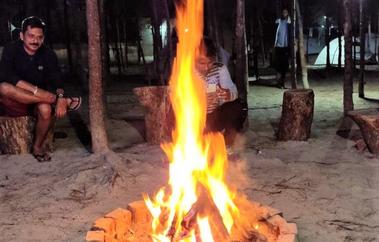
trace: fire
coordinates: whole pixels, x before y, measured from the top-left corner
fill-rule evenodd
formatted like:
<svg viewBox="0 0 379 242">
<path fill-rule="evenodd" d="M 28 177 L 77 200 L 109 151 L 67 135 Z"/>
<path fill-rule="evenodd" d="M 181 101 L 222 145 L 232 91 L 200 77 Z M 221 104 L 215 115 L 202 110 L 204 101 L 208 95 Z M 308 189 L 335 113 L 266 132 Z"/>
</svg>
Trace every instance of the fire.
<svg viewBox="0 0 379 242">
<path fill-rule="evenodd" d="M 177 6 L 177 29 L 179 40 L 177 47 L 177 55 L 174 63 L 173 70 L 170 80 L 170 97 L 176 117 L 176 125 L 173 135 L 173 142 L 161 146 L 170 160 L 169 181 L 169 188 L 162 188 L 153 199 L 145 197 L 145 201 L 152 215 L 152 236 L 154 241 L 186 241 L 190 242 L 199 241 L 222 241 L 230 235 L 235 218 L 239 215 L 238 209 L 233 201 L 235 194 L 231 192 L 225 182 L 225 172 L 227 168 L 227 154 L 223 137 L 220 133 L 204 134 L 206 114 L 206 90 L 204 81 L 196 75 L 194 66 L 197 50 L 202 38 L 203 30 L 203 0 L 185 0 Z"/>
</svg>

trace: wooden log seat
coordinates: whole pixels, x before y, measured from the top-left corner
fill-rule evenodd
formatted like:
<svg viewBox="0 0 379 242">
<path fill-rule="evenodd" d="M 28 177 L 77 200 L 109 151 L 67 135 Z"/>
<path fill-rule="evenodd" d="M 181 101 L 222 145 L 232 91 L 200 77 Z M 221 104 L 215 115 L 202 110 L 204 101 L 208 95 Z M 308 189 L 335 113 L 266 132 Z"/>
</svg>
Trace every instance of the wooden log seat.
<svg viewBox="0 0 379 242">
<path fill-rule="evenodd" d="M 35 118 L 30 116 L 16 117 L 10 117 L 0 116 L 0 150 L 1 154 L 21 154 L 30 153 L 32 148 L 34 138 Z M 48 136 L 44 144 L 46 151 L 53 151 L 53 129 L 51 129 L 48 134 Z"/>
<path fill-rule="evenodd" d="M 159 144 L 163 142 L 171 141 L 171 134 L 174 124 L 174 116 L 172 108 L 170 103 L 168 90 L 168 86 L 148 86 L 146 87 L 142 87 L 134 88 L 133 90 L 139 101 L 146 109 L 145 118 L 146 137 L 146 141 L 151 144 Z"/>
<path fill-rule="evenodd" d="M 355 110 L 357 111 L 351 111 L 347 113 L 347 116 L 354 120 L 356 122 L 360 129 L 364 140 L 370 152 L 377 155 L 379 154 L 379 113 L 372 113 L 363 112 L 359 110 Z"/>
<path fill-rule="evenodd" d="M 292 140 L 305 141 L 310 137 L 313 118 L 314 106 L 314 94 L 313 90 L 309 89 L 292 89 L 284 92 L 283 98 L 282 113 L 277 134 L 277 139 L 283 141 Z"/>
</svg>

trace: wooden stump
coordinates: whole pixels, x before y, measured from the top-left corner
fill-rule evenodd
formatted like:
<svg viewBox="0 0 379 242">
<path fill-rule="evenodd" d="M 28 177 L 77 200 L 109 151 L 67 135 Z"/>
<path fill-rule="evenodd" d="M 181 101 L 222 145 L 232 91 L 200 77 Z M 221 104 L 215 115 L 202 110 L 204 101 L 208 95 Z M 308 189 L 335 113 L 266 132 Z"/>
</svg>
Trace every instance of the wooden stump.
<svg viewBox="0 0 379 242">
<path fill-rule="evenodd" d="M 144 87 L 134 88 L 134 92 L 138 98 L 140 103 L 146 108 L 145 120 L 146 132 L 146 139 L 148 143 L 155 144 L 159 144 L 163 142 L 169 141 L 171 138 L 171 134 L 174 123 L 174 117 L 172 108 L 170 103 L 168 90 L 168 86 L 150 86 Z"/>
<path fill-rule="evenodd" d="M 309 89 L 296 89 L 292 90 L 284 91 L 282 111 L 282 114 L 277 135 L 278 140 L 284 140 L 282 141 L 292 140 L 296 140 L 303 141 L 307 140 L 310 136 L 313 117 L 314 105 L 314 95 L 313 90 Z"/>
<path fill-rule="evenodd" d="M 350 117 L 356 122 L 360 129 L 362 133 L 363 138 L 370 152 L 374 154 L 379 154 L 379 114 L 365 114 L 358 111 L 352 111 L 348 112 L 347 116 Z"/>
<path fill-rule="evenodd" d="M 21 154 L 30 153 L 33 144 L 34 136 L 35 119 L 30 116 L 25 116 L 21 117 L 0 117 L 0 152 L 3 154 Z M 44 144 L 45 148 L 49 151 L 52 151 L 53 147 L 53 133 L 52 128 Z"/>
</svg>

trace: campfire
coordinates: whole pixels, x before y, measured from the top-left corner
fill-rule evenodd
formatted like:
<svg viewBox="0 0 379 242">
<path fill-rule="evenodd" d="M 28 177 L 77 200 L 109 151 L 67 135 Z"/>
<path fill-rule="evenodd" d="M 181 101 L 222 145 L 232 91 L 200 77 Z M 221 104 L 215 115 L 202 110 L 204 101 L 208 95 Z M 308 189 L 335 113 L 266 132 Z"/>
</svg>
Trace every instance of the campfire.
<svg viewBox="0 0 379 242">
<path fill-rule="evenodd" d="M 94 228 L 91 234 L 87 236 L 87 241 L 96 241 L 94 235 L 109 241 L 148 241 L 161 242 L 184 241 L 188 242 L 259 241 L 295 241 L 296 225 L 287 223 L 276 210 L 249 201 L 230 187 L 226 181 L 226 172 L 228 168 L 227 154 L 224 139 L 222 133 L 213 133 L 203 134 L 206 120 L 206 90 L 205 83 L 194 72 L 194 63 L 203 34 L 203 0 L 185 0 L 177 4 L 177 29 L 179 40 L 177 47 L 177 53 L 170 81 L 170 98 L 175 115 L 176 121 L 171 143 L 161 144 L 170 162 L 168 186 L 160 189 L 154 197 L 144 196 L 144 202 L 140 201 L 129 204 L 127 210 L 119 209 L 95 222 Z M 119 225 L 123 220 L 124 226 Z"/>
</svg>

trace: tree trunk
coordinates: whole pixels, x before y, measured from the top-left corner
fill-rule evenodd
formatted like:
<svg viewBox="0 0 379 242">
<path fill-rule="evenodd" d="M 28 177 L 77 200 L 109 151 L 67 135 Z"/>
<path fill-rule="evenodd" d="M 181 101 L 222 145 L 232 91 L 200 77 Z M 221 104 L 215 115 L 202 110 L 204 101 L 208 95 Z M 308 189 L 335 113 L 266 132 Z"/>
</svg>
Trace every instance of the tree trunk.
<svg viewBox="0 0 379 242">
<path fill-rule="evenodd" d="M 364 96 L 364 89 L 365 79 L 364 81 L 365 73 L 365 48 L 366 44 L 365 31 L 365 23 L 366 25 L 364 8 L 365 9 L 363 0 L 360 0 L 360 8 L 359 6 L 360 14 L 360 71 L 359 88 L 358 86 L 359 93 L 359 97 L 363 98 Z"/>
<path fill-rule="evenodd" d="M 92 140 L 92 151 L 95 153 L 102 153 L 108 151 L 108 141 L 105 126 L 104 108 L 103 101 L 102 70 L 101 51 L 100 22 L 98 0 L 86 0 L 87 6 L 87 11 L 88 45 L 89 71 L 89 102 L 90 124 Z"/>
<path fill-rule="evenodd" d="M 234 49 L 236 57 L 235 76 L 235 81 L 238 91 L 239 96 L 242 100 L 247 101 L 248 80 L 247 65 L 247 51 L 246 44 L 245 21 L 245 0 L 236 0 L 236 17 L 235 38 Z"/>
<path fill-rule="evenodd" d="M 68 18 L 70 28 L 72 35 L 73 44 L 72 48 L 73 52 L 72 51 L 73 70 L 76 74 L 80 74 L 83 70 L 84 66 L 82 58 L 82 40 L 81 36 L 82 30 L 80 27 L 80 25 L 76 23 L 75 18 Z M 78 16 L 82 13 L 81 12 L 77 7 L 73 6 L 70 12 L 73 16 Z M 81 79 L 82 82 L 87 83 L 87 77 Z"/>
<path fill-rule="evenodd" d="M 108 84 L 110 80 L 109 75 L 110 77 L 110 73 L 109 52 L 108 40 L 107 27 L 107 20 L 106 22 L 107 15 L 106 0 L 99 0 L 99 5 L 100 24 L 101 35 L 100 33 L 101 38 L 102 68 L 102 73 L 103 77 L 102 77 L 104 85 Z"/>
<path fill-rule="evenodd" d="M 43 14 L 45 17 L 45 22 L 47 26 L 52 26 L 51 23 L 51 15 L 50 15 L 52 11 L 51 10 L 52 7 L 51 4 L 54 1 L 48 0 L 46 0 L 42 2 L 43 6 L 44 6 L 43 11 L 44 9 Z M 52 49 L 54 48 L 53 46 L 53 42 L 51 36 L 51 34 L 46 34 L 45 37 L 44 43 Z"/>
<path fill-rule="evenodd" d="M 125 62 L 125 66 L 127 67 L 129 62 L 128 55 L 128 41 L 127 24 L 125 20 L 123 22 L 123 29 L 124 45 L 124 50 Z"/>
<path fill-rule="evenodd" d="M 261 21 L 262 16 L 258 15 L 257 17 L 258 23 L 259 37 L 261 50 L 262 64 L 264 66 L 266 62 L 265 48 L 264 41 L 264 37 L 262 23 L 262 19 Z"/>
<path fill-rule="evenodd" d="M 151 0 L 150 0 L 151 4 L 151 8 L 152 16 L 151 14 L 153 40 L 153 44 L 154 66 L 154 70 L 156 74 L 157 75 L 154 75 L 159 77 L 159 81 L 158 79 L 160 85 L 165 85 L 164 81 L 160 78 L 161 76 L 159 70 L 159 65 L 160 67 L 162 61 L 160 57 L 161 57 L 162 47 L 163 49 L 162 42 L 162 37 L 160 33 L 160 26 L 162 22 L 162 18 L 159 14 L 158 10 L 159 10 L 161 6 L 159 1 Z"/>
<path fill-rule="evenodd" d="M 327 51 L 326 60 L 326 68 L 329 69 L 330 69 L 331 66 L 330 61 L 330 33 L 329 35 L 330 27 L 330 21 L 328 16 L 326 17 L 325 32 L 325 42 Z"/>
<path fill-rule="evenodd" d="M 353 53 L 352 57 L 353 59 L 353 72 L 354 70 L 353 74 L 355 72 L 356 66 L 356 55 L 357 57 L 356 52 L 357 52 L 356 49 L 356 38 L 353 34 L 352 37 L 352 41 L 353 45 L 352 43 Z M 352 25 L 353 27 L 353 23 L 352 21 Z"/>
<path fill-rule="evenodd" d="M 121 33 L 122 23 L 120 19 L 116 19 L 116 32 L 117 36 L 116 47 L 120 62 L 119 67 L 120 65 L 119 71 L 119 75 L 123 74 L 122 73 L 121 70 L 125 70 L 124 56 L 123 53 L 122 42 Z"/>
<path fill-rule="evenodd" d="M 168 5 L 167 0 L 150 0 L 151 4 L 151 15 L 152 27 L 154 51 L 154 69 L 156 74 L 159 78 L 159 84 L 163 85 L 167 84 L 171 65 L 170 59 L 171 53 L 170 20 Z M 167 28 L 167 32 L 165 36 L 161 36 L 160 28 L 163 23 L 166 23 Z M 165 47 L 162 39 L 167 40 L 167 44 Z"/>
<path fill-rule="evenodd" d="M 160 70 L 160 72 L 164 75 L 160 78 L 163 79 L 164 83 L 167 84 L 171 73 L 171 69 L 173 62 L 172 62 L 174 58 L 173 53 L 173 45 L 171 35 L 171 29 L 170 16 L 169 11 L 168 0 L 164 0 L 162 8 L 163 8 L 163 15 L 166 22 L 167 27 L 167 31 L 165 36 L 163 37 L 166 41 L 166 45 L 163 45 L 165 51 L 161 53 L 164 55 L 161 57 L 163 61 L 163 64 Z"/>
<path fill-rule="evenodd" d="M 293 14 L 292 32 L 292 36 L 291 38 L 292 40 L 290 46 L 291 44 L 291 51 L 292 55 L 291 62 L 291 77 L 292 75 L 291 82 L 291 87 L 292 89 L 296 89 L 297 87 L 297 69 L 296 64 L 297 66 L 297 61 L 296 40 L 296 21 L 297 23 L 296 16 L 296 0 L 292 0 Z"/>
<path fill-rule="evenodd" d="M 297 12 L 299 31 L 299 50 L 301 67 L 302 77 L 303 86 L 305 89 L 309 89 L 308 75 L 307 68 L 307 63 L 305 55 L 304 41 L 303 24 L 300 7 L 299 2 L 299 0 L 296 0 L 297 9 L 296 14 Z"/>
<path fill-rule="evenodd" d="M 307 140 L 310 136 L 311 132 L 311 127 L 313 119 L 314 103 L 314 95 L 313 90 L 309 89 L 292 89 L 284 92 L 282 109 L 282 114 L 277 135 L 277 139 L 285 141 L 290 140 L 298 140 L 303 141 Z"/>
<path fill-rule="evenodd" d="M 208 34 L 211 38 L 215 44 L 217 48 L 220 46 L 219 34 L 217 16 L 217 12 L 216 1 L 214 0 L 205 0 L 206 8 L 206 16 L 208 17 L 207 21 L 205 21 L 207 24 Z"/>
<path fill-rule="evenodd" d="M 118 74 L 121 75 L 122 71 L 122 62 L 119 47 L 118 43 L 119 41 L 119 36 L 118 34 L 119 30 L 117 18 L 113 20 L 115 30 L 114 31 L 114 36 L 113 49 L 116 56 L 115 56 L 117 64 Z M 114 15 L 113 17 L 115 18 Z"/>
<path fill-rule="evenodd" d="M 353 78 L 352 43 L 352 4 L 351 0 L 343 0 L 344 12 L 345 19 L 344 22 L 344 29 L 345 51 L 345 60 L 343 93 L 343 105 L 345 115 L 349 111 L 354 109 L 353 98 Z"/>
<path fill-rule="evenodd" d="M 339 7 L 338 9 L 338 42 L 338 68 L 342 68 L 342 35 L 343 31 L 342 26 L 342 20 L 341 11 Z M 338 6 L 341 6 L 340 2 Z"/>
<path fill-rule="evenodd" d="M 71 44 L 71 33 L 68 20 L 68 6 L 67 0 L 64 0 L 64 4 L 63 2 L 64 8 L 63 7 L 64 13 L 64 23 L 65 29 L 66 35 L 65 33 L 65 38 L 67 53 L 68 62 L 69 70 L 71 73 L 73 70 L 72 51 Z"/>
</svg>

